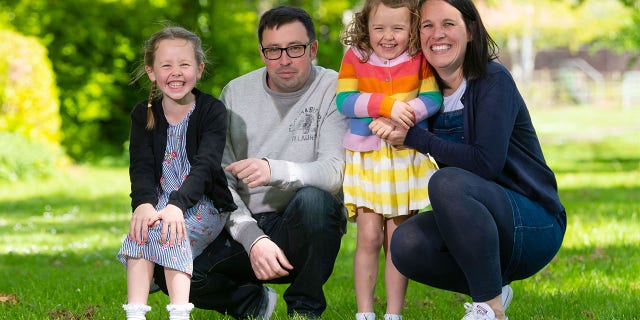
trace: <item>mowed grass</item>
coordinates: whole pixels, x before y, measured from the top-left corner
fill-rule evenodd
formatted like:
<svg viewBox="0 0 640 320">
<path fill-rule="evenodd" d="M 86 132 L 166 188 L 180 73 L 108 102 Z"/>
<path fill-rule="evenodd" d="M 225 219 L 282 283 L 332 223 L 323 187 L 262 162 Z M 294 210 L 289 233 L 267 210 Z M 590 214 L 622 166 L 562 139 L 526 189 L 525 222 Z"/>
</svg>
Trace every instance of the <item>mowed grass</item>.
<svg viewBox="0 0 640 320">
<path fill-rule="evenodd" d="M 561 197 L 567 208 L 569 223 L 563 247 L 552 263 L 534 277 L 513 283 L 515 297 L 508 312 L 510 319 L 640 319 L 640 271 L 640 164 L 640 108 L 622 109 L 589 107 L 566 107 L 550 109 L 531 109 L 532 115 L 548 162 L 557 174 Z M 128 174 L 126 168 L 73 167 L 48 180 L 0 184 L 0 319 L 124 319 L 121 305 L 126 302 L 126 270 L 114 257 L 127 230 L 130 215 Z M 353 319 L 356 310 L 352 266 L 356 235 L 355 225 L 350 224 L 332 276 L 325 286 L 329 306 L 322 319 Z M 404 319 L 460 319 L 464 312 L 463 303 L 469 301 L 468 297 L 409 282 Z M 159 293 L 150 296 L 149 303 L 154 309 L 148 314 L 148 319 L 166 319 L 167 296 Z M 196 309 L 191 319 L 231 319 L 212 311 Z M 378 300 L 376 311 L 380 318 L 384 311 L 384 286 L 380 281 L 376 291 Z M 285 303 L 280 298 L 273 319 L 287 319 Z M 285 289 L 285 285 L 273 285 L 281 296 Z"/>
</svg>

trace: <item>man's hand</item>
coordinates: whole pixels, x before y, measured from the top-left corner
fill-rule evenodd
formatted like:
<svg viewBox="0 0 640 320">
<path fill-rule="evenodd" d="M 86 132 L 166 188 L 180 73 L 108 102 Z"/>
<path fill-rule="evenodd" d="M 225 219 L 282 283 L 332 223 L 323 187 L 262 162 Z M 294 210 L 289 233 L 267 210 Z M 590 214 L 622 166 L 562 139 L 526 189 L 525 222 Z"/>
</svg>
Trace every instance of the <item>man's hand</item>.
<svg viewBox="0 0 640 320">
<path fill-rule="evenodd" d="M 284 253 L 275 243 L 268 238 L 259 239 L 252 247 L 249 255 L 252 267 L 256 276 L 260 280 L 269 280 L 289 275 L 288 270 L 292 270 L 293 266 L 289 262 Z"/>
<path fill-rule="evenodd" d="M 240 181 L 241 181 L 251 188 L 267 185 L 270 180 L 270 168 L 267 160 L 255 158 L 249 158 L 243 160 L 237 161 L 225 167 L 225 170 L 231 172 Z"/>
</svg>

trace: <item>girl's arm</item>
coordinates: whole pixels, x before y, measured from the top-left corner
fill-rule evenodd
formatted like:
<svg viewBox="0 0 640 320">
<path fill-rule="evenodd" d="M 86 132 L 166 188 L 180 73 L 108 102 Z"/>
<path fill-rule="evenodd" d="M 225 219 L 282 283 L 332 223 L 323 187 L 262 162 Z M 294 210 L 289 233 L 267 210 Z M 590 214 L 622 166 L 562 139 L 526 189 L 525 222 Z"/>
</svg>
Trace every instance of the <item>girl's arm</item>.
<svg viewBox="0 0 640 320">
<path fill-rule="evenodd" d="M 390 116 L 392 107 L 396 100 L 382 93 L 361 92 L 361 86 L 371 87 L 371 84 L 359 83 L 363 81 L 375 81 L 375 75 L 363 75 L 362 72 L 365 72 L 369 65 L 360 61 L 353 48 L 349 48 L 343 58 L 338 76 L 336 98 L 336 104 L 339 111 L 348 118 L 357 118 L 366 120 L 368 123 L 373 118 L 382 116 L 382 110 L 386 110 Z"/>
<path fill-rule="evenodd" d="M 213 178 L 215 170 L 221 170 L 221 163 L 226 137 L 226 109 L 222 102 L 216 99 L 213 103 L 204 103 L 196 106 L 201 109 L 197 118 L 196 113 L 192 114 L 187 131 L 187 151 L 191 166 L 191 170 L 178 190 L 174 191 L 170 194 L 168 204 L 172 204 L 179 208 L 184 212 L 201 200 L 208 186 L 214 183 Z M 195 154 L 191 154 L 191 150 L 197 150 Z"/>
<path fill-rule="evenodd" d="M 146 101 L 136 105 L 130 114 L 131 118 L 130 139 L 129 147 L 130 161 L 129 171 L 131 186 L 131 201 L 132 211 L 136 210 L 141 204 L 149 203 L 154 207 L 157 202 L 157 186 L 156 175 L 154 171 L 154 150 L 153 146 L 154 140 L 154 134 L 156 134 L 159 121 L 156 121 L 156 128 L 150 131 L 146 129 L 147 113 L 147 104 Z"/>
<path fill-rule="evenodd" d="M 407 128 L 415 123 L 425 119 L 429 116 L 436 113 L 442 103 L 442 98 L 431 69 L 422 54 L 415 57 L 407 56 L 407 60 L 401 63 L 400 76 L 403 78 L 393 82 L 395 86 L 402 89 L 392 89 L 396 91 L 406 90 L 406 92 L 396 92 L 393 96 L 385 94 L 384 87 L 389 85 L 385 82 L 387 69 L 374 67 L 368 63 L 362 63 L 353 49 L 351 48 L 345 53 L 339 73 L 337 95 L 337 102 L 338 110 L 344 115 L 350 118 L 361 118 L 368 119 L 382 117 L 390 118 L 400 123 L 408 124 Z M 413 94 L 418 94 L 417 98 L 407 101 L 401 98 Z M 419 82 L 413 84 L 413 80 Z"/>
<path fill-rule="evenodd" d="M 421 59 L 419 76 L 418 81 L 418 97 L 407 102 L 413 108 L 416 119 L 416 123 L 422 121 L 435 114 L 436 114 L 441 107 L 443 102 L 443 97 L 439 89 L 432 69 L 422 54 L 420 52 L 419 57 Z"/>
<path fill-rule="evenodd" d="M 338 111 L 348 118 L 360 118 L 363 116 L 357 116 L 355 111 L 355 101 L 359 98 L 360 94 L 356 69 L 356 64 L 360 63 L 355 54 L 353 48 L 349 48 L 345 53 L 342 60 L 338 75 L 336 98 L 336 104 Z"/>
</svg>

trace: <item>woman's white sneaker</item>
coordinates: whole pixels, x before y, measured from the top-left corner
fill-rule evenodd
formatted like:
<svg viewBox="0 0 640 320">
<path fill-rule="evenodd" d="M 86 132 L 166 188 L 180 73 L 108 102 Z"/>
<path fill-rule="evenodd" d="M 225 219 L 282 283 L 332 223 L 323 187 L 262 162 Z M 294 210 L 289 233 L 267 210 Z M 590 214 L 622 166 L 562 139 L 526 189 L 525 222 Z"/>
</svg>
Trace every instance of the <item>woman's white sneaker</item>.
<svg viewBox="0 0 640 320">
<path fill-rule="evenodd" d="M 508 284 L 502 287 L 502 299 L 501 299 L 504 311 L 506 312 L 509 306 L 514 295 L 514 292 L 512 288 Z"/>
<path fill-rule="evenodd" d="M 464 306 L 466 313 L 462 320 L 496 320 L 495 315 L 492 309 L 488 304 L 484 303 L 477 303 L 465 303 Z"/>
<path fill-rule="evenodd" d="M 477 303 L 465 303 L 464 306 L 466 313 L 462 320 L 496 320 L 495 314 L 492 308 L 488 304 L 484 303 Z M 504 318 L 507 320 L 509 318 Z"/>
</svg>

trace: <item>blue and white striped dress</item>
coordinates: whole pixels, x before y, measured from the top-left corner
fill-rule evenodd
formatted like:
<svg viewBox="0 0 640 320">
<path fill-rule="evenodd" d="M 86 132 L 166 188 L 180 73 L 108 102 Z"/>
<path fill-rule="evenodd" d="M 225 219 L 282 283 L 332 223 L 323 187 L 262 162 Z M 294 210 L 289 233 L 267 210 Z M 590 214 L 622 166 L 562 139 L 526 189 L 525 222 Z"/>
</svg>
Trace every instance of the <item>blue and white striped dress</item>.
<svg viewBox="0 0 640 320">
<path fill-rule="evenodd" d="M 219 234 L 227 221 L 228 213 L 219 213 L 211 200 L 204 195 L 201 200 L 194 206 L 186 210 L 184 214 L 187 231 L 188 241 L 183 241 L 182 245 L 175 245 L 171 247 L 166 243 L 162 243 L 161 238 L 162 221 L 156 226 L 149 229 L 148 242 L 142 245 L 125 237 L 121 248 L 117 256 L 118 260 L 126 266 L 128 257 L 141 258 L 154 262 L 165 267 L 181 271 L 191 275 L 193 268 L 193 258 L 200 254 Z M 186 135 L 189 118 L 195 107 L 195 104 L 186 117 L 178 125 L 169 125 L 167 132 L 167 142 L 163 164 L 163 169 L 158 190 L 159 199 L 155 209 L 158 211 L 167 206 L 170 192 L 179 188 L 189 173 L 191 166 L 186 155 Z"/>
</svg>

